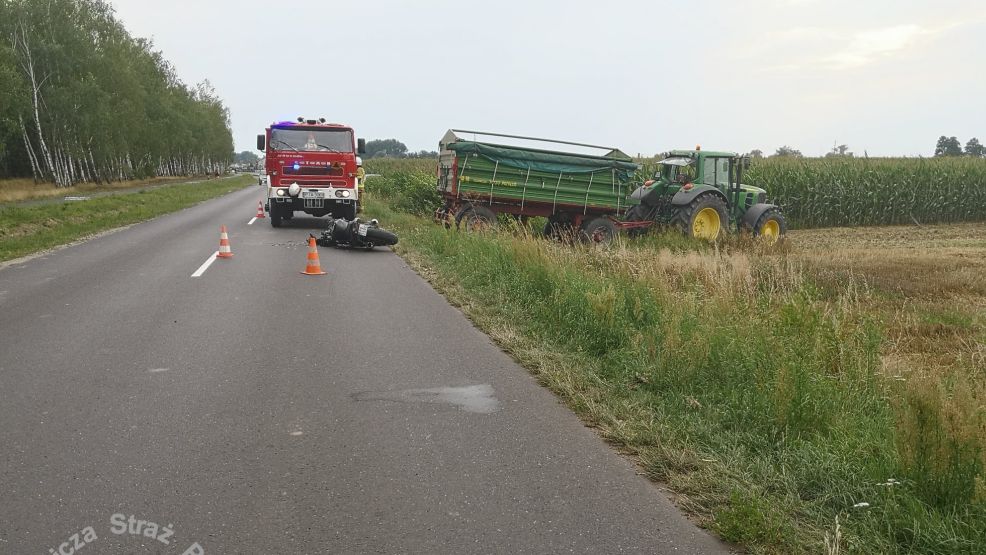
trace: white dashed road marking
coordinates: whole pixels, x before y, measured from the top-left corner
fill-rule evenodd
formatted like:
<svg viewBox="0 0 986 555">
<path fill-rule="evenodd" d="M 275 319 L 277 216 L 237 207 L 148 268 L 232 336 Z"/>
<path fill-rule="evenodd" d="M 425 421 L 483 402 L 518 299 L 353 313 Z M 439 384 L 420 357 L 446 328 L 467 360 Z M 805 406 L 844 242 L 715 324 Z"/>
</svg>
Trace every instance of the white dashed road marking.
<svg viewBox="0 0 986 555">
<path fill-rule="evenodd" d="M 216 260 L 219 251 L 215 251 L 190 277 L 201 277 L 212 263 Z"/>
</svg>

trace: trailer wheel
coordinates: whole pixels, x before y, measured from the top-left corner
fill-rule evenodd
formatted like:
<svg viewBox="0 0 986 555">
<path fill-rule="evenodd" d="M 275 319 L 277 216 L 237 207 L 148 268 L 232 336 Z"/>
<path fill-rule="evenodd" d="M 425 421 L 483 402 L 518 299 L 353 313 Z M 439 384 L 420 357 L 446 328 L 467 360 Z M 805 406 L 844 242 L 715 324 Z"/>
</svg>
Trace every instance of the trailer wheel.
<svg viewBox="0 0 986 555">
<path fill-rule="evenodd" d="M 466 214 L 472 210 L 473 206 L 470 204 L 465 204 L 459 208 L 455 212 L 453 218 L 457 231 L 462 225 L 462 221 Z"/>
<path fill-rule="evenodd" d="M 598 217 L 583 225 L 580 236 L 583 241 L 592 245 L 607 246 L 611 244 L 618 233 L 616 225 L 609 218 L 603 217 Z"/>
<path fill-rule="evenodd" d="M 495 228 L 497 220 L 496 215 L 493 211 L 486 207 L 482 206 L 473 206 L 470 210 L 464 213 L 461 219 L 466 230 L 471 232 L 480 231 L 486 231 Z"/>
<path fill-rule="evenodd" d="M 560 238 L 561 231 L 561 227 L 558 223 L 548 220 L 543 227 L 542 231 L 542 235 L 547 238 L 556 240 Z"/>
<path fill-rule="evenodd" d="M 557 216 L 550 216 L 543 229 L 543 235 L 547 238 L 558 241 L 571 241 L 576 235 L 574 227 L 570 219 L 567 215 L 561 215 L 561 217 Z"/>
</svg>

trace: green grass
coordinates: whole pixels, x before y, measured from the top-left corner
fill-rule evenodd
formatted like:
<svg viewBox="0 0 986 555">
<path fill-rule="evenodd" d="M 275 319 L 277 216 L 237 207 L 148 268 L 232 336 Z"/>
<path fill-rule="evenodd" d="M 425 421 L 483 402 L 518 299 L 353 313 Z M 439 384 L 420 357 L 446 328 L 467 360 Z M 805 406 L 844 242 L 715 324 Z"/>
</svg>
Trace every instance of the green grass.
<svg viewBox="0 0 986 555">
<path fill-rule="evenodd" d="M 680 506 L 717 534 L 756 553 L 819 553 L 839 520 L 843 553 L 982 553 L 986 548 L 986 366 L 980 353 L 935 374 L 917 372 L 902 381 L 886 374 L 883 359 L 889 348 L 880 296 L 852 277 L 835 286 L 815 284 L 813 272 L 785 252 L 764 254 L 739 244 L 713 248 L 660 235 L 605 251 L 556 244 L 531 236 L 525 229 L 478 235 L 445 230 L 427 220 L 428 208 L 407 210 L 404 197 L 414 181 L 398 172 L 420 173 L 421 188 L 432 185 L 419 167 L 391 165 L 389 175 L 367 183 L 376 198 L 367 212 L 400 234 L 399 252 L 497 342 L 619 450 L 635 458 L 650 477 L 668 484 Z M 921 317 L 956 326 L 971 324 L 944 309 Z"/>
<path fill-rule="evenodd" d="M 142 221 L 185 208 L 198 203 L 256 183 L 255 177 L 240 176 L 235 178 L 169 185 L 152 190 L 105 196 L 82 201 L 22 206 L 12 204 L 0 205 L 0 262 L 69 243 L 92 234 Z"/>
</svg>

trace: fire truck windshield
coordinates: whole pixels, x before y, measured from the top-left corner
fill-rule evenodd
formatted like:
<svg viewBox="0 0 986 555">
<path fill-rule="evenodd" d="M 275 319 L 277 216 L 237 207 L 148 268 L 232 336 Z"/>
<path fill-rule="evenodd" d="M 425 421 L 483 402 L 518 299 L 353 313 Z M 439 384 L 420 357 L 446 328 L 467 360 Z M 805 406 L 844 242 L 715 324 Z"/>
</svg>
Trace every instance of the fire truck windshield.
<svg viewBox="0 0 986 555">
<path fill-rule="evenodd" d="M 271 146 L 276 149 L 284 149 L 300 151 L 311 151 L 353 153 L 353 146 L 352 131 L 343 129 L 336 130 L 324 129 L 285 129 L 273 128 L 271 132 Z"/>
</svg>

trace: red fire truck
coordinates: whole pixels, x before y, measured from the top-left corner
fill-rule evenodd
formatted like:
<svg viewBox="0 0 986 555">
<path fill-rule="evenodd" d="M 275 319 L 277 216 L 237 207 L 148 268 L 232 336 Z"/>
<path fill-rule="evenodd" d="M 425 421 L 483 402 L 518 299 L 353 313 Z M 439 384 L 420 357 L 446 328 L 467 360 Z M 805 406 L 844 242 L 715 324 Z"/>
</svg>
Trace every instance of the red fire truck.
<svg viewBox="0 0 986 555">
<path fill-rule="evenodd" d="M 274 123 L 262 134 L 257 136 L 257 149 L 266 152 L 265 177 L 268 202 L 266 207 L 272 227 L 280 227 L 284 220 L 290 220 L 297 210 L 320 218 L 325 215 L 352 220 L 356 217 L 358 197 L 357 170 L 357 155 L 365 152 L 365 139 L 356 140 L 352 127 L 328 122 L 323 118 L 317 120 L 298 117 L 296 121 L 285 121 Z"/>
</svg>

